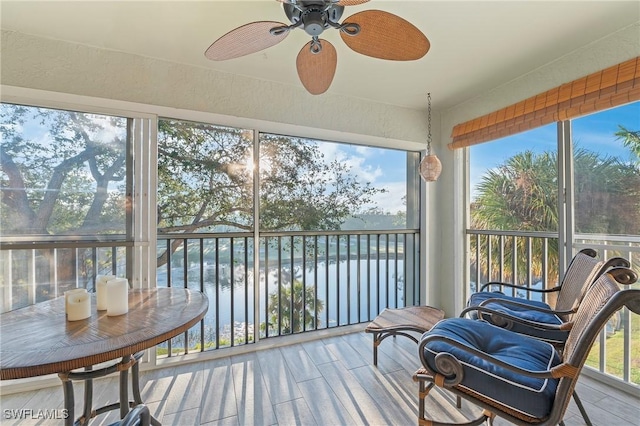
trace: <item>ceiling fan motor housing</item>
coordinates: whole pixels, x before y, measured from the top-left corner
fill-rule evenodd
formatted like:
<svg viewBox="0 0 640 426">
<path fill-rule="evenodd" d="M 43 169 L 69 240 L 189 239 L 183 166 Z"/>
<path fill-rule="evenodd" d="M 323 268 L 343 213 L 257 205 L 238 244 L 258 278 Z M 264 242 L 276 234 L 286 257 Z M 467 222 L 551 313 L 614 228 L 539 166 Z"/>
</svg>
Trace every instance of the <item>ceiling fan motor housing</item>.
<svg viewBox="0 0 640 426">
<path fill-rule="evenodd" d="M 324 1 L 312 0 L 310 1 L 299 1 L 297 4 L 283 3 L 283 7 L 286 15 L 290 21 L 295 24 L 302 20 L 302 26 L 307 34 L 314 36 L 320 35 L 323 31 L 329 27 L 329 22 L 337 23 L 341 16 L 344 10 L 344 6 L 341 6 L 330 1 Z"/>
</svg>

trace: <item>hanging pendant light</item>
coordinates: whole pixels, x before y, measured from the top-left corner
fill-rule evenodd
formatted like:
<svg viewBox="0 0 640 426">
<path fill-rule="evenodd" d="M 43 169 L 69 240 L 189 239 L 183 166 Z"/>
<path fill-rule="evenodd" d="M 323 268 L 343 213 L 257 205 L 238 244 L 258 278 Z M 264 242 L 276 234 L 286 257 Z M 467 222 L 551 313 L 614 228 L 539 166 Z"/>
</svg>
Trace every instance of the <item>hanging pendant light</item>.
<svg viewBox="0 0 640 426">
<path fill-rule="evenodd" d="M 436 155 L 431 153 L 431 96 L 428 92 L 428 125 L 427 148 L 427 155 L 420 161 L 420 174 L 425 181 L 430 182 L 437 180 L 442 170 L 442 164 Z"/>
</svg>

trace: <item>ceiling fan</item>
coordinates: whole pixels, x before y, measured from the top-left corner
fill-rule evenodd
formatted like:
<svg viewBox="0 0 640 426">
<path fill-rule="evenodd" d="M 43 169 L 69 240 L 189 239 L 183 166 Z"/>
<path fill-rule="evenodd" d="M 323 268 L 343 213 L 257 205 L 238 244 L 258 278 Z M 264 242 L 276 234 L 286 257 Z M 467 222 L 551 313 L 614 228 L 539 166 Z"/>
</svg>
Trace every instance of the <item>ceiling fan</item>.
<svg viewBox="0 0 640 426">
<path fill-rule="evenodd" d="M 234 29 L 217 39 L 204 53 L 209 60 L 220 61 L 236 58 L 260 51 L 275 45 L 284 40 L 292 29 L 301 28 L 312 38 L 298 53 L 296 64 L 299 78 L 308 92 L 315 95 L 324 93 L 330 86 L 336 71 L 337 55 L 335 47 L 328 41 L 319 37 L 326 29 L 336 29 L 347 46 L 358 53 L 379 59 L 404 61 L 421 59 L 430 49 L 430 42 L 422 32 L 411 23 L 396 15 L 381 10 L 368 10 L 353 14 L 339 24 L 345 6 L 364 4 L 370 0 L 277 0 L 282 3 L 284 11 L 291 24 L 272 21 L 259 21 L 249 23 Z"/>
</svg>

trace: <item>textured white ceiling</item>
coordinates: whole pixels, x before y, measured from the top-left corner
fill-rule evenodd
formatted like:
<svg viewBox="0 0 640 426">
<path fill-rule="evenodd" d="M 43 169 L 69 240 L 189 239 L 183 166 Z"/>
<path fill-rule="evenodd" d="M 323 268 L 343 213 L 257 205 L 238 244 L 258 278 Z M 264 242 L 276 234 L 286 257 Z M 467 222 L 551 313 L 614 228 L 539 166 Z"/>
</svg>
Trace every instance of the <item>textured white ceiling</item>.
<svg viewBox="0 0 640 426">
<path fill-rule="evenodd" d="M 362 5 L 347 7 L 342 19 L 355 12 L 370 9 L 384 10 L 405 18 L 424 32 L 431 42 L 431 49 L 421 60 L 410 62 L 391 62 L 367 57 L 350 50 L 342 41 L 335 30 L 328 30 L 322 35 L 337 48 L 338 68 L 329 92 L 410 108 L 425 109 L 426 93 L 432 92 L 434 107 L 444 109 L 454 106 L 557 59 L 614 31 L 640 21 L 640 1 L 382 1 L 373 0 Z M 296 73 L 295 60 L 297 53 L 310 38 L 301 30 L 295 30 L 280 44 L 252 55 L 223 62 L 211 62 L 204 57 L 204 51 L 216 38 L 241 25 L 258 20 L 272 20 L 288 23 L 281 4 L 275 0 L 195 1 L 184 0 L 164 1 L 15 1 L 1 0 L 0 7 L 2 29 L 11 30 L 217 70 L 301 87 Z"/>
</svg>

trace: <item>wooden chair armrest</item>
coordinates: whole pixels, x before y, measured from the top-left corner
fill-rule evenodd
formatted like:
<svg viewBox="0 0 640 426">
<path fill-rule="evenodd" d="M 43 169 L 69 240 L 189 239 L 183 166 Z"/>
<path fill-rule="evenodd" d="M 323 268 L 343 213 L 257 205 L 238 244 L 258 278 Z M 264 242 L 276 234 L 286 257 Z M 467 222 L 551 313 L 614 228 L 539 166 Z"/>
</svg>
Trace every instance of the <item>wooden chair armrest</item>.
<svg viewBox="0 0 640 426">
<path fill-rule="evenodd" d="M 504 312 L 482 306 L 476 306 L 472 307 L 468 307 L 461 312 L 460 317 L 463 317 L 470 312 L 474 311 L 478 311 L 478 318 L 482 318 L 483 314 L 490 314 L 494 323 L 500 326 L 508 325 L 509 322 L 516 323 L 531 327 L 545 331 L 561 331 L 566 330 L 568 322 L 562 325 L 542 323 L 521 318 Z"/>
<path fill-rule="evenodd" d="M 574 309 L 566 311 L 558 311 L 551 309 L 544 308 L 536 305 L 532 305 L 525 302 L 521 302 L 507 299 L 497 298 L 490 298 L 481 302 L 478 306 L 485 306 L 491 303 L 498 303 L 501 305 L 521 307 L 531 311 L 541 312 L 556 315 L 570 314 L 575 313 L 577 309 Z"/>
<path fill-rule="evenodd" d="M 538 289 L 530 287 L 497 281 L 493 281 L 483 284 L 479 291 L 481 292 L 486 291 L 489 286 L 501 286 L 515 289 L 525 291 L 530 291 L 538 293 L 548 293 L 559 292 L 562 287 L 558 286 L 546 289 Z"/>
</svg>

